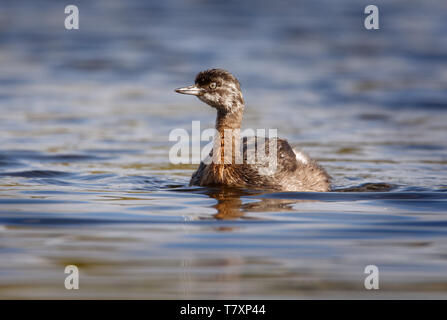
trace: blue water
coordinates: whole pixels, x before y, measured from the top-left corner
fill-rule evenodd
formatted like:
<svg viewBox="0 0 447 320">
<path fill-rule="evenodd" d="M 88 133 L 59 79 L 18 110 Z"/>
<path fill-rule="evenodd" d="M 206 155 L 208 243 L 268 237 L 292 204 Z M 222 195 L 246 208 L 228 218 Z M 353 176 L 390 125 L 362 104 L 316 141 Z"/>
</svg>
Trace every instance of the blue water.
<svg viewBox="0 0 447 320">
<path fill-rule="evenodd" d="M 173 1 L 76 1 L 80 12 L 80 30 L 64 30 L 64 4 L 53 1 L 1 1 L 0 20 L 0 298 L 141 298 L 146 299 L 209 298 L 447 298 L 447 6 L 445 1 L 375 1 L 380 10 L 380 31 L 365 31 L 363 24 L 365 1 Z M 216 112 L 196 99 L 175 94 L 172 89 L 192 83 L 197 71 L 218 66 L 232 71 L 241 81 L 246 105 L 244 128 L 277 128 L 279 135 L 317 159 L 333 177 L 334 193 L 274 193 L 245 190 L 188 187 L 189 178 L 197 165 L 175 165 L 169 163 L 169 132 L 177 127 L 191 131 L 191 121 L 201 120 L 201 129 L 212 127 Z M 80 270 L 80 290 L 65 290 L 64 267 L 75 264 Z M 380 290 L 365 290 L 365 266 L 376 265 L 380 273 Z"/>
</svg>

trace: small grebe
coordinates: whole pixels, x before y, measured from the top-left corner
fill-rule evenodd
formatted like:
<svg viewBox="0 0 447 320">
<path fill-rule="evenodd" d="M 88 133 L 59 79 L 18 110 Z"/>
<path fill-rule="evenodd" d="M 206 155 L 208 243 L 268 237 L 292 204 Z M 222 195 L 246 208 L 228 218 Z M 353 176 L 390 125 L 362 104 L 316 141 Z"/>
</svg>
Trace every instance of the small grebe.
<svg viewBox="0 0 447 320">
<path fill-rule="evenodd" d="M 287 141 L 279 138 L 243 139 L 243 163 L 234 161 L 240 151 L 238 147 L 232 149 L 236 154 L 232 153 L 231 162 L 218 160 L 224 160 L 224 145 L 234 146 L 235 141 L 240 141 L 240 131 L 244 107 L 244 102 L 239 82 L 231 73 L 221 69 L 210 69 L 199 73 L 196 77 L 194 85 L 176 89 L 177 93 L 193 95 L 217 110 L 216 128 L 220 139 L 215 139 L 214 146 L 209 157 L 212 161 L 202 161 L 197 170 L 192 176 L 190 185 L 208 186 L 223 186 L 286 191 L 318 191 L 322 192 L 330 190 L 330 177 L 325 170 L 303 153 L 293 150 Z M 256 153 L 256 163 L 247 163 L 247 145 L 251 143 L 258 149 L 265 140 L 264 149 L 267 153 L 261 160 Z M 269 152 L 270 141 L 276 142 L 277 153 Z M 266 164 L 270 163 L 273 159 L 275 162 L 274 170 L 266 171 Z M 231 130 L 231 135 L 225 134 Z"/>
</svg>

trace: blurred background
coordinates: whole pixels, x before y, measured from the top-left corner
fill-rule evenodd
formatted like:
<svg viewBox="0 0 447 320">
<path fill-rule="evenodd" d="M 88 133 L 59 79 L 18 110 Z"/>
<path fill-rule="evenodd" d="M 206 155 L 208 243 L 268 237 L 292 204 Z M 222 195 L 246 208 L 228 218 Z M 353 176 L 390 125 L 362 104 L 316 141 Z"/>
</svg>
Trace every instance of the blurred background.
<svg viewBox="0 0 447 320">
<path fill-rule="evenodd" d="M 446 229 L 447 145 L 447 2 L 442 0 L 413 1 L 385 0 L 253 1 L 174 0 L 1 1 L 0 8 L 0 297 L 13 298 L 92 298 L 260 298 L 357 297 L 445 296 L 447 284 L 445 277 L 447 238 Z M 246 103 L 244 128 L 278 128 L 278 134 L 319 161 L 333 177 L 336 190 L 366 191 L 362 194 L 337 192 L 327 195 L 234 193 L 187 186 L 195 165 L 170 165 L 168 133 L 175 128 L 191 129 L 191 121 L 200 120 L 203 129 L 214 126 L 215 111 L 194 98 L 174 94 L 174 88 L 193 83 L 195 75 L 202 70 L 215 67 L 226 68 L 240 80 Z M 363 267 L 372 263 L 384 268 L 384 290 L 372 295 L 363 288 Z M 68 264 L 80 265 L 84 288 L 75 292 L 63 289 L 63 267 Z M 371 3 L 379 7 L 380 30 L 365 30 L 363 9 Z M 71 3 L 79 7 L 79 30 L 64 29 L 65 7 Z"/>
</svg>

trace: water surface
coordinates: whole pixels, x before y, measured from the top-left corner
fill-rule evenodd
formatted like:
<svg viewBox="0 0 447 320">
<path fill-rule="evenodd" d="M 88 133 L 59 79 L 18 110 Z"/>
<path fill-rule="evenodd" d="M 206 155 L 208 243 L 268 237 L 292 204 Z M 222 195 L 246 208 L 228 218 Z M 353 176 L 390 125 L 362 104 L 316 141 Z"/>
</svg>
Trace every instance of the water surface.
<svg viewBox="0 0 447 320">
<path fill-rule="evenodd" d="M 81 29 L 74 31 L 63 30 L 64 6 L 53 1 L 3 1 L 0 13 L 0 283 L 0 298 L 146 298 L 150 299 L 225 298 L 446 298 L 447 284 L 447 8 L 444 2 L 377 1 L 381 14 L 381 30 L 368 33 L 363 27 L 363 9 L 368 3 L 360 1 L 275 2 L 263 1 L 103 1 L 78 1 Z M 193 98 L 174 94 L 173 88 L 192 83 L 195 73 L 208 67 L 224 67 L 240 78 L 246 102 L 245 128 L 278 128 L 278 134 L 319 161 L 333 177 L 334 193 L 274 193 L 245 190 L 188 187 L 189 178 L 197 165 L 174 165 L 169 163 L 169 132 L 176 127 L 191 130 L 191 121 L 200 120 L 202 129 L 213 127 L 215 111 Z M 64 289 L 64 268 L 71 263 L 80 268 L 80 290 Z M 372 264 L 380 268 L 380 290 L 368 291 L 364 289 L 365 267 Z"/>
</svg>

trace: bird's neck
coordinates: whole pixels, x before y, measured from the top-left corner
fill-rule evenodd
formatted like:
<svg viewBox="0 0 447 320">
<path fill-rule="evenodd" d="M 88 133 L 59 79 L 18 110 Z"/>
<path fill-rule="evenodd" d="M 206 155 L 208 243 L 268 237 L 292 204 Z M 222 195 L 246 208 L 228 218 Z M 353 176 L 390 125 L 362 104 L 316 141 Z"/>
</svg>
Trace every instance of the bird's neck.
<svg viewBox="0 0 447 320">
<path fill-rule="evenodd" d="M 218 110 L 217 115 L 216 122 L 215 126 L 217 131 L 221 132 L 222 134 L 225 129 L 240 129 L 241 127 L 242 120 L 243 106 L 240 110 L 233 112 L 227 112 Z"/>
<path fill-rule="evenodd" d="M 217 130 L 221 133 L 227 129 L 241 129 L 242 118 L 245 106 L 244 101 L 242 94 L 240 90 L 234 90 L 229 93 L 224 95 L 222 99 L 219 99 L 219 105 L 212 105 L 217 111 L 216 125 L 215 126 Z"/>
<path fill-rule="evenodd" d="M 241 152 L 240 151 L 241 135 L 240 131 L 241 127 L 243 112 L 243 105 L 238 109 L 231 113 L 218 110 L 216 121 L 216 130 L 217 130 L 214 142 L 214 150 L 213 154 L 215 163 L 226 164 L 232 164 L 237 163 L 236 158 L 240 156 Z"/>
</svg>

